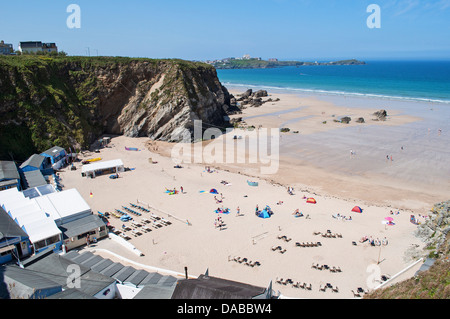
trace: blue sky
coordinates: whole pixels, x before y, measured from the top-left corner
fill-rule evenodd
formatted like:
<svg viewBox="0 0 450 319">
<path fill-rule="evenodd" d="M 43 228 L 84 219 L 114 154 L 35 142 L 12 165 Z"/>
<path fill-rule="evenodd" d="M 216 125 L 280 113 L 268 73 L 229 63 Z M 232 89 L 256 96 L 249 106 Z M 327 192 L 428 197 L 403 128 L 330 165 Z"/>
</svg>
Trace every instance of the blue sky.
<svg viewBox="0 0 450 319">
<path fill-rule="evenodd" d="M 242 56 L 248 54 L 265 59 L 275 57 L 280 59 L 327 60 L 346 58 L 371 59 L 450 59 L 450 0 L 239 0 L 224 1 L 208 0 L 176 0 L 158 1 L 130 0 L 126 1 L 110 0 L 17 0 L 19 1 L 0 1 L 0 38 L 17 48 L 19 41 L 39 40 L 45 42 L 56 42 L 60 49 L 72 55 L 87 55 L 89 49 L 91 55 L 125 56 L 159 58 L 177 58 L 200 60 Z M 69 29 L 65 23 L 69 15 L 66 11 L 67 6 L 72 3 L 81 6 L 81 29 Z M 368 29 L 366 22 L 369 15 L 366 11 L 368 4 L 378 4 L 381 9 L 381 29 Z"/>
</svg>

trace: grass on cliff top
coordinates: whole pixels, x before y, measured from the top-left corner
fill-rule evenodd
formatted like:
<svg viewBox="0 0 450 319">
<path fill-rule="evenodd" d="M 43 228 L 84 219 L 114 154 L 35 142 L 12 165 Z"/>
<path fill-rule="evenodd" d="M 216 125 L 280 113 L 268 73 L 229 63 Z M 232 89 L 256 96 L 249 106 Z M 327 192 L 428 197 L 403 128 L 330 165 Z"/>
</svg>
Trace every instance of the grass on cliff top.
<svg viewBox="0 0 450 319">
<path fill-rule="evenodd" d="M 148 62 L 156 65 L 160 63 L 170 63 L 177 64 L 183 67 L 192 68 L 214 68 L 207 63 L 189 61 L 180 59 L 158 59 L 126 57 L 110 57 L 100 56 L 96 57 L 74 56 L 61 56 L 31 55 L 4 56 L 0 54 L 0 66 L 20 67 L 24 67 L 36 65 L 42 65 L 54 63 L 81 63 L 82 65 L 103 66 L 110 66 L 116 64 L 126 64 L 134 62 Z"/>
</svg>

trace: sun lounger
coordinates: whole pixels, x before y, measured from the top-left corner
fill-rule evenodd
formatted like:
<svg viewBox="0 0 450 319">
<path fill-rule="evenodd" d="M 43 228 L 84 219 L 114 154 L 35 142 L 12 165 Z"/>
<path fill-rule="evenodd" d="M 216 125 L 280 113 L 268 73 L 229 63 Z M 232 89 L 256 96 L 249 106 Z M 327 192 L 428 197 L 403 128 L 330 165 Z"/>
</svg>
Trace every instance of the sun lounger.
<svg viewBox="0 0 450 319">
<path fill-rule="evenodd" d="M 142 218 L 141 221 L 148 224 L 148 223 L 152 222 L 146 218 Z"/>
<path fill-rule="evenodd" d="M 120 233 L 122 234 L 118 235 L 126 240 L 132 239 L 127 235 L 128 234 Z"/>
<path fill-rule="evenodd" d="M 142 233 L 137 229 L 132 229 L 132 233 L 138 236 L 142 235 Z"/>
<path fill-rule="evenodd" d="M 160 220 L 160 217 L 157 215 L 153 213 L 152 212 L 151 217 L 157 220 Z"/>
<path fill-rule="evenodd" d="M 173 224 L 168 220 L 163 217 L 162 216 L 161 221 L 168 225 L 169 225 Z"/>
<path fill-rule="evenodd" d="M 162 225 L 156 221 L 154 220 L 152 224 L 153 225 L 157 227 L 158 228 L 160 228 L 164 226 Z"/>
<path fill-rule="evenodd" d="M 148 232 L 151 232 L 153 230 L 151 228 L 147 226 L 143 226 L 143 228 L 141 228 Z"/>
</svg>

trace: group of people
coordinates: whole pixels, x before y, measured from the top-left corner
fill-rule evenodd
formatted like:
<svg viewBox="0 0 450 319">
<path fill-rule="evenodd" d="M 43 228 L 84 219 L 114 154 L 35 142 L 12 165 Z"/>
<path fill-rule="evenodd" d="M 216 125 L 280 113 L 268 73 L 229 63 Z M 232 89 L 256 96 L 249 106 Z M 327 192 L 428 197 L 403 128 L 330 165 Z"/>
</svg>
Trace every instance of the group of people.
<svg viewBox="0 0 450 319">
<path fill-rule="evenodd" d="M 269 215 L 273 215 L 274 213 L 270 207 L 271 206 L 266 205 L 266 207 L 264 208 L 268 213 Z M 255 211 L 255 215 L 258 216 L 261 211 L 260 210 L 258 205 L 256 205 Z"/>
<path fill-rule="evenodd" d="M 294 195 L 294 188 L 289 186 L 288 185 L 287 191 L 289 195 Z"/>
<path fill-rule="evenodd" d="M 221 216 L 218 216 L 216 220 L 215 218 L 214 224 L 215 228 L 219 228 L 219 230 L 222 230 L 225 225 L 224 221 L 223 221 Z"/>
<path fill-rule="evenodd" d="M 384 246 L 388 245 L 388 241 L 386 237 L 385 237 L 381 240 L 378 238 L 375 239 L 370 236 L 365 236 L 359 241 L 362 243 L 366 242 L 366 241 L 370 243 L 371 246 L 379 246 L 383 245 Z"/>
<path fill-rule="evenodd" d="M 340 213 L 335 214 L 337 215 L 332 215 L 333 218 L 343 220 L 352 220 L 352 217 L 351 216 L 347 217 L 345 215 L 341 215 Z"/>
<path fill-rule="evenodd" d="M 216 204 L 222 203 L 224 198 L 221 192 L 220 194 L 221 198 L 219 200 L 215 195 L 214 198 L 216 202 Z"/>
<path fill-rule="evenodd" d="M 213 168 L 212 170 L 210 166 L 205 166 L 205 171 L 208 173 L 213 173 L 214 172 Z"/>
</svg>

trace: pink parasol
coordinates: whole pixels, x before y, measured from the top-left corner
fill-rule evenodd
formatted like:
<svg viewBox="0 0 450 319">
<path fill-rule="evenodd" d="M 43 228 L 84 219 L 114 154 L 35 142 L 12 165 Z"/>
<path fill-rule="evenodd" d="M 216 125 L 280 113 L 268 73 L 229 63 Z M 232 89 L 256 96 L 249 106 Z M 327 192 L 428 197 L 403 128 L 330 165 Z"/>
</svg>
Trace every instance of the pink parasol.
<svg viewBox="0 0 450 319">
<path fill-rule="evenodd" d="M 385 217 L 385 220 L 389 221 L 393 221 L 394 219 L 391 217 Z"/>
</svg>

